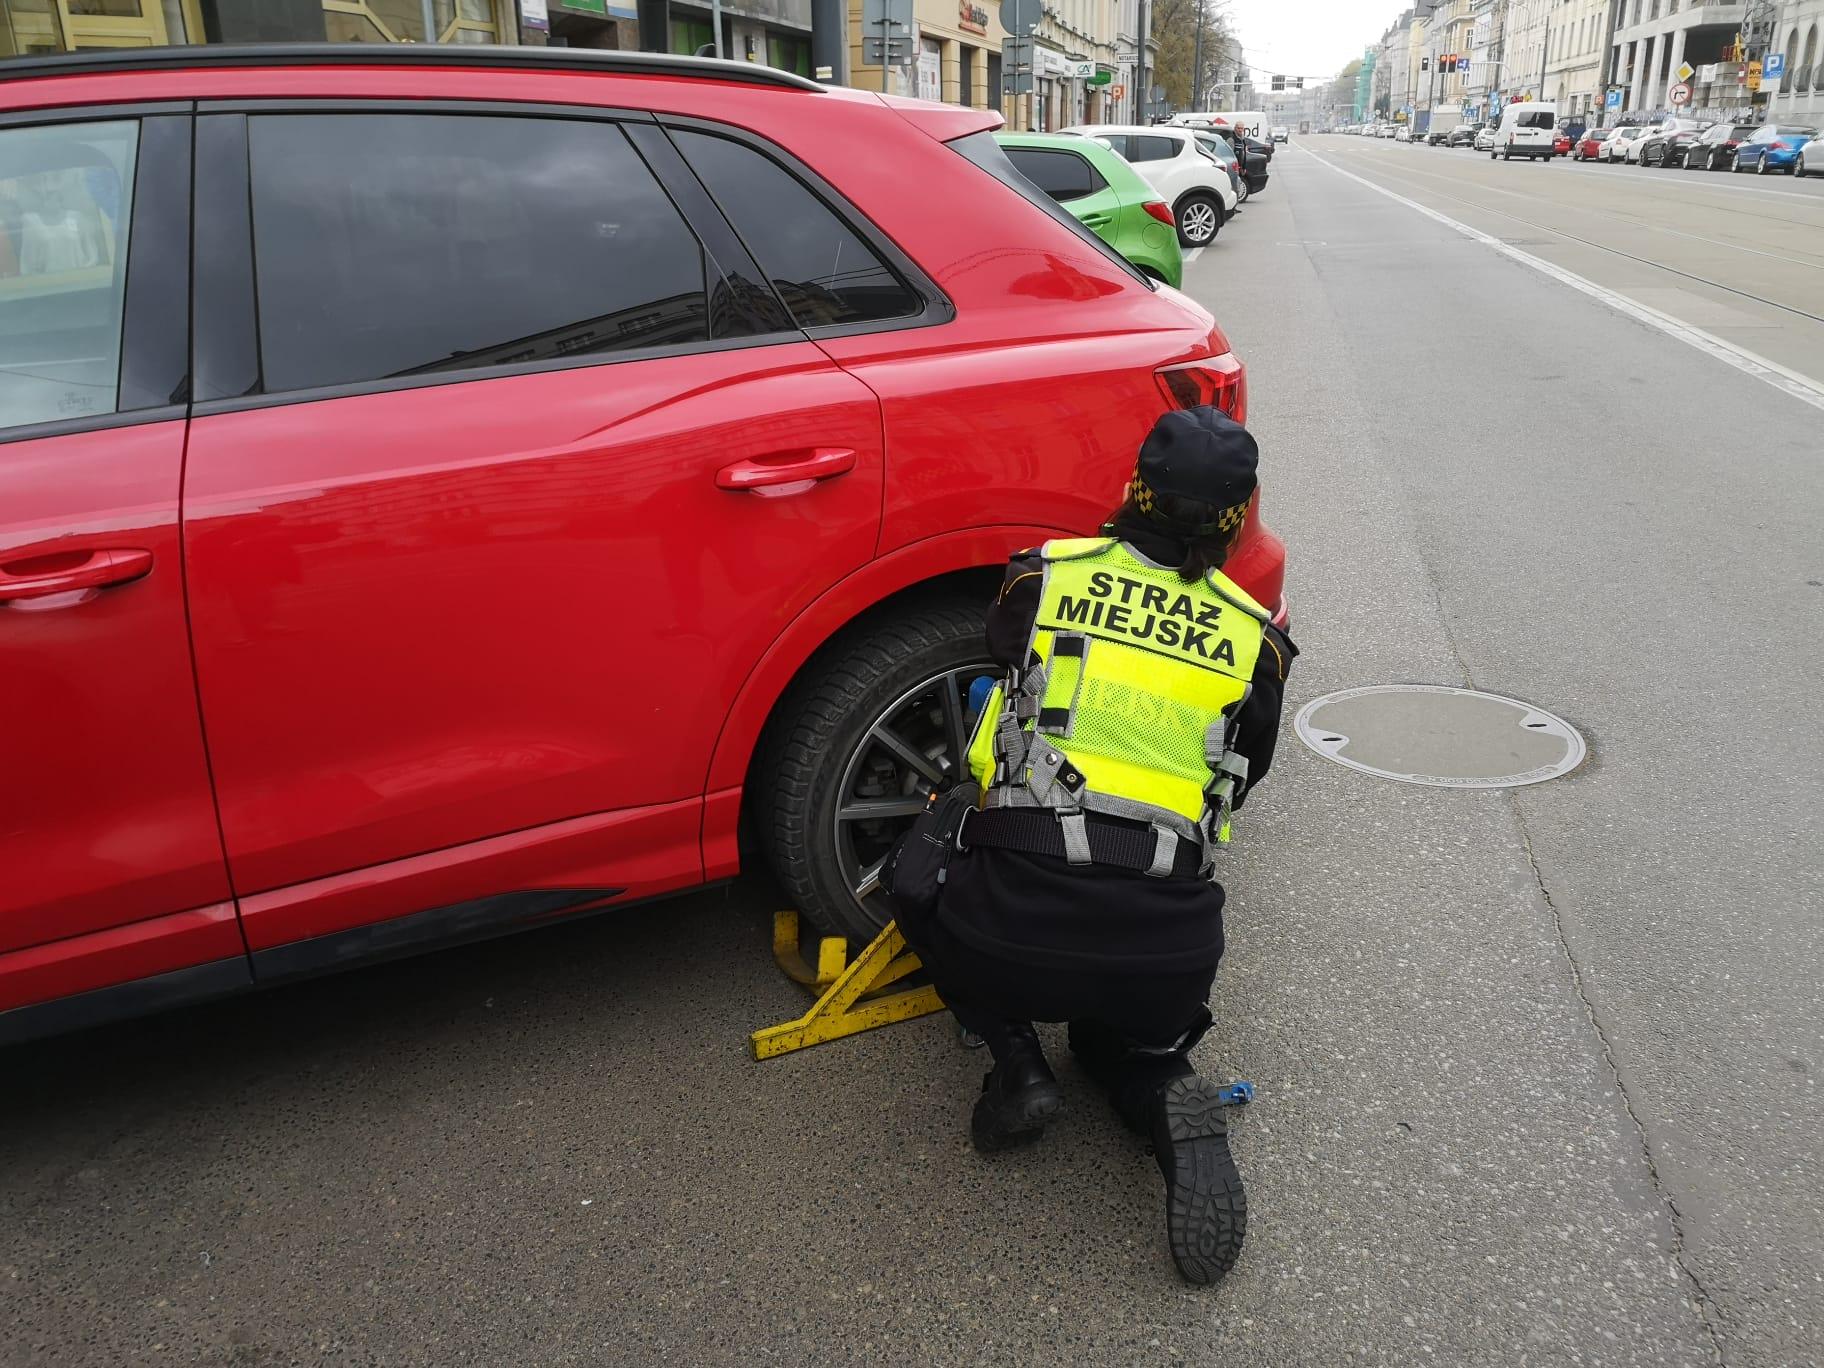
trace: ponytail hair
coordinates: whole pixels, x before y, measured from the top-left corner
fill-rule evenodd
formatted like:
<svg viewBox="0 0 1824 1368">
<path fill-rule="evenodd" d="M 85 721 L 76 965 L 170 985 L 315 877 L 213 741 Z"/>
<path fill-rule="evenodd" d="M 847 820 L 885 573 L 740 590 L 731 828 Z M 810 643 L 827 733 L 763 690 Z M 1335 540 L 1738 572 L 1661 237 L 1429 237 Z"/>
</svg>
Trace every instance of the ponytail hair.
<svg viewBox="0 0 1824 1368">
<path fill-rule="evenodd" d="M 1231 509 L 1220 509 L 1201 501 L 1175 495 L 1151 496 L 1144 509 L 1131 492 L 1110 522 L 1125 521 L 1150 524 L 1185 545 L 1185 555 L 1176 572 L 1187 583 L 1205 580 L 1211 571 L 1223 568 L 1239 537 L 1251 499 Z"/>
</svg>

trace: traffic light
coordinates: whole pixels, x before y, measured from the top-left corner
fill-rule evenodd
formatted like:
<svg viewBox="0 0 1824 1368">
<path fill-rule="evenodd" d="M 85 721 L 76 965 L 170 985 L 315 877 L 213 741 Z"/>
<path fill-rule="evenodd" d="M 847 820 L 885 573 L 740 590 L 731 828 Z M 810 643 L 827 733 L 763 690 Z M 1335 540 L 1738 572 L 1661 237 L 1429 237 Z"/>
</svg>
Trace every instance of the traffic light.
<svg viewBox="0 0 1824 1368">
<path fill-rule="evenodd" d="M 1421 72 L 1428 72 L 1430 68 L 1430 58 L 1426 56 L 1421 57 Z"/>
<path fill-rule="evenodd" d="M 1271 89 L 1275 92 L 1282 92 L 1285 88 L 1285 77 L 1282 75 L 1276 75 L 1272 77 Z"/>
<path fill-rule="evenodd" d="M 1304 77 L 1297 77 L 1292 79 L 1292 85 L 1294 89 L 1302 91 L 1304 87 Z"/>
</svg>

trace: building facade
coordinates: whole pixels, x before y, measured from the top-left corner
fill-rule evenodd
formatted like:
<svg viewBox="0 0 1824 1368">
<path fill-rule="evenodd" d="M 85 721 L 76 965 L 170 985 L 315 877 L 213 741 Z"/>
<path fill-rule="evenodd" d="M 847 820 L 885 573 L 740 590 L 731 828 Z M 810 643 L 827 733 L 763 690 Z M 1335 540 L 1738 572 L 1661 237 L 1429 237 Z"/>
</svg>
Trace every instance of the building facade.
<svg viewBox="0 0 1824 1368">
<path fill-rule="evenodd" d="M 0 0 L 0 56 L 94 49 L 214 42 L 282 41 L 427 42 L 426 8 L 421 0 Z M 430 9 L 435 41 L 463 43 L 515 43 L 520 36 L 515 0 L 433 0 Z M 605 16 L 606 2 L 586 17 Z M 551 10 L 560 10 L 560 0 L 552 0 Z"/>
<path fill-rule="evenodd" d="M 1552 14 L 1552 31 L 1547 42 L 1545 97 L 1558 103 L 1562 113 L 1594 123 L 1603 110 L 1607 62 L 1610 49 L 1609 19 L 1614 0 L 1559 0 Z"/>
<path fill-rule="evenodd" d="M 1769 119 L 1818 126 L 1824 123 L 1824 0 L 1793 0 L 1781 7 L 1773 36 L 1784 59 L 1786 73 L 1767 94 L 1765 109 Z"/>
<path fill-rule="evenodd" d="M 1443 0 L 1428 16 L 1425 25 L 1422 75 L 1420 128 L 1453 127 L 1463 119 L 1468 85 L 1472 25 L 1469 0 Z"/>
<path fill-rule="evenodd" d="M 1623 111 L 1633 119 L 1663 117 L 1674 112 L 1709 118 L 1755 117 L 1757 100 L 1744 79 L 1744 66 L 1727 59 L 1739 36 L 1757 5 L 1681 3 L 1677 0 L 1619 0 L 1619 12 L 1611 42 L 1612 79 L 1623 88 Z M 1675 102 L 1674 86 L 1687 86 L 1690 99 Z M 1691 78 L 1681 81 L 1680 72 L 1689 65 Z"/>
</svg>

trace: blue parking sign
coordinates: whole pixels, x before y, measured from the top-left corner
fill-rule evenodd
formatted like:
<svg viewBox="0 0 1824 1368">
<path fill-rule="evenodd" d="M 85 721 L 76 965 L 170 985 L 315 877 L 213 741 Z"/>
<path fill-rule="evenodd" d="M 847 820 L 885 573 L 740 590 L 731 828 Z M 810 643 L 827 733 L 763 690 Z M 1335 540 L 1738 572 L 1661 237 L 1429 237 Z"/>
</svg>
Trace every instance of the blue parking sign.
<svg viewBox="0 0 1824 1368">
<path fill-rule="evenodd" d="M 1785 55 L 1781 53 L 1769 53 L 1764 56 L 1762 67 L 1763 78 L 1767 80 L 1777 80 L 1783 77 L 1785 66 Z"/>
<path fill-rule="evenodd" d="M 1608 110 L 1618 110 L 1622 107 L 1623 92 L 1618 89 L 1607 92 L 1605 106 Z"/>
</svg>

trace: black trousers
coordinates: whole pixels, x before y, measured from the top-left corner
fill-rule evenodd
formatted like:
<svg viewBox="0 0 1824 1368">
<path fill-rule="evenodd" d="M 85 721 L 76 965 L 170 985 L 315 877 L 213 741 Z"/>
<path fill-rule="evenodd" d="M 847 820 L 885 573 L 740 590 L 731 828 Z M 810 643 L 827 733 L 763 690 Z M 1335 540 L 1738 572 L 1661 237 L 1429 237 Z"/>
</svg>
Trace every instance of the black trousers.
<svg viewBox="0 0 1824 1368">
<path fill-rule="evenodd" d="M 990 951 L 959 938 L 940 917 L 903 929 L 959 1023 L 982 1037 L 998 1058 L 1002 1056 L 1009 1030 L 1040 1022 L 1071 1022 L 1071 1046 L 1081 1054 L 1094 1053 L 1113 1065 L 1117 1056 L 1159 1054 L 1200 1033 L 1209 1023 L 1207 1003 L 1217 968 L 1215 963 L 1188 969 L 1129 969 L 1035 963 L 1009 951 Z"/>
</svg>

